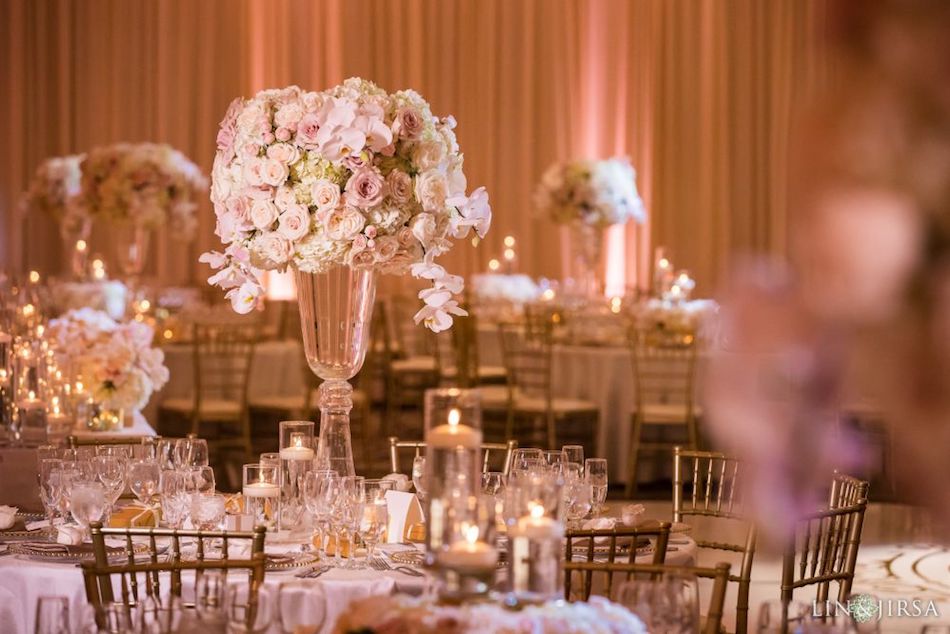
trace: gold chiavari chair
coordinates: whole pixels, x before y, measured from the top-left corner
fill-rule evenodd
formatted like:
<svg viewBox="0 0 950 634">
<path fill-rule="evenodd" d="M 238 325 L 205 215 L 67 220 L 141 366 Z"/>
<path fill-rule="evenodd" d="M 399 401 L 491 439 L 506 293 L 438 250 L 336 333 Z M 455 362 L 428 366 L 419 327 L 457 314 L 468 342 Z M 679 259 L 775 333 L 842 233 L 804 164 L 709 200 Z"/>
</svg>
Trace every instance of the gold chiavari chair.
<svg viewBox="0 0 950 634">
<path fill-rule="evenodd" d="M 100 522 L 92 522 L 90 528 L 94 558 L 82 564 L 87 600 L 94 607 L 99 621 L 102 606 L 115 602 L 113 576 L 119 576 L 120 602 L 128 608 L 138 603 L 142 597 L 140 577 L 144 578 L 144 596 L 158 598 L 162 594 L 160 573 L 169 573 L 169 593 L 180 598 L 182 589 L 181 575 L 182 571 L 193 570 L 198 575 L 209 570 L 247 570 L 252 598 L 263 582 L 265 570 L 264 544 L 266 528 L 260 525 L 251 532 L 208 531 L 152 528 L 104 528 Z M 105 541 L 108 536 L 124 540 L 125 553 L 121 562 L 109 559 Z M 204 539 L 221 539 L 221 556 L 213 559 L 206 558 Z M 247 542 L 248 558 L 236 559 L 229 557 L 229 544 Z M 196 551 L 194 559 L 182 559 L 181 542 L 183 538 L 195 539 Z M 147 540 L 148 554 L 136 553 L 136 540 Z M 170 541 L 167 553 L 159 555 L 158 539 Z"/>
<path fill-rule="evenodd" d="M 611 577 L 622 575 L 628 580 L 637 576 L 655 578 L 664 574 L 693 575 L 700 578 L 710 578 L 714 580 L 709 606 L 701 631 L 705 634 L 720 634 L 725 598 L 729 574 L 730 564 L 724 562 L 716 564 L 715 568 L 645 564 L 594 562 L 568 562 L 564 564 L 565 580 L 574 572 L 591 573 L 603 573 L 607 578 L 603 586 L 609 593 L 612 589 Z M 586 593 L 578 593 L 586 600 L 590 598 L 589 585 Z M 572 596 L 566 593 L 566 597 Z"/>
<path fill-rule="evenodd" d="M 505 443 L 482 443 L 482 471 L 487 472 L 493 470 L 491 466 L 498 465 L 498 470 L 507 476 L 510 472 L 514 450 L 518 448 L 518 441 L 512 440 Z M 400 453 L 407 453 L 411 450 L 414 457 L 424 455 L 427 446 L 425 442 L 417 441 L 401 441 L 396 437 L 389 437 L 391 469 L 393 473 L 403 473 L 400 469 Z M 503 451 L 501 462 L 497 461 L 496 456 Z"/>
<path fill-rule="evenodd" d="M 153 439 L 156 442 L 162 438 L 161 436 L 148 436 L 138 435 L 134 436 L 120 435 L 105 435 L 104 437 L 94 436 L 83 436 L 69 435 L 66 439 L 66 444 L 68 448 L 73 449 L 80 447 L 95 447 L 113 445 L 140 445 L 145 438 Z"/>
<path fill-rule="evenodd" d="M 583 400 L 557 397 L 553 394 L 552 379 L 552 326 L 549 321 L 542 330 L 525 329 L 515 324 L 499 324 L 499 331 L 503 357 L 508 379 L 508 416 L 506 438 L 528 436 L 532 442 L 549 447 L 555 447 L 574 442 L 585 445 L 587 451 L 591 451 L 599 422 L 599 411 L 595 404 Z M 527 422 L 527 434 L 515 431 L 515 424 Z"/>
<path fill-rule="evenodd" d="M 634 380 L 635 410 L 632 415 L 632 431 L 626 496 L 631 496 L 636 492 L 638 460 L 641 452 L 667 456 L 678 441 L 642 441 L 642 434 L 645 426 L 682 427 L 686 430 L 689 450 L 698 450 L 697 418 L 700 413 L 695 402 L 695 370 L 697 347 L 695 335 L 688 333 L 668 333 L 660 329 L 631 328 L 629 338 Z"/>
<path fill-rule="evenodd" d="M 469 316 L 456 317 L 453 326 L 450 330 L 432 335 L 436 371 L 440 385 L 469 388 L 485 385 L 493 385 L 504 384 L 506 380 L 505 368 L 497 366 L 481 366 L 479 359 L 477 341 L 477 318 L 470 312 Z M 465 310 L 471 310 L 466 305 Z"/>
<path fill-rule="evenodd" d="M 659 522 L 655 526 L 639 528 L 635 527 L 607 529 L 573 529 L 565 531 L 565 562 L 608 563 L 635 563 L 638 547 L 652 543 L 654 548 L 652 564 L 659 565 L 664 564 L 668 545 L 671 525 L 669 522 Z M 586 601 L 592 591 L 593 569 L 582 572 L 581 590 Z M 572 574 L 565 574 L 565 597 L 571 598 L 572 584 Z M 607 575 L 606 581 L 607 585 L 605 595 L 609 597 L 612 589 L 613 575 Z M 618 554 L 623 559 L 627 561 L 618 561 Z"/>
<path fill-rule="evenodd" d="M 388 426 L 395 422 L 404 407 L 412 407 L 421 410 L 424 390 L 439 384 L 435 358 L 425 350 L 426 345 L 418 342 L 427 340 L 419 332 L 406 333 L 405 325 L 412 325 L 416 330 L 420 330 L 414 323 L 405 298 L 395 297 L 377 304 L 374 330 L 382 340 L 379 349 L 379 361 L 385 388 L 386 415 L 384 421 L 386 432 L 392 431 Z"/>
<path fill-rule="evenodd" d="M 249 378 L 255 348 L 258 338 L 259 324 L 255 321 L 234 320 L 214 323 L 198 322 L 194 324 L 193 368 L 194 374 L 194 388 L 192 397 L 167 399 L 161 403 L 159 410 L 160 419 L 183 417 L 190 421 L 190 432 L 208 440 L 210 451 L 234 448 L 242 450 L 249 459 L 252 453 L 251 433 L 247 407 Z"/>
<path fill-rule="evenodd" d="M 677 446 L 674 451 L 673 508 L 673 521 L 682 523 L 691 517 L 711 518 L 717 527 L 742 522 L 746 528 L 744 541 L 739 543 L 704 540 L 694 534 L 698 548 L 736 553 L 741 555 L 738 574 L 729 574 L 729 581 L 737 583 L 736 633 L 743 634 L 748 631 L 749 593 L 753 560 L 756 546 L 756 525 L 743 517 L 741 503 L 740 462 L 721 453 L 685 450 Z"/>
<path fill-rule="evenodd" d="M 797 522 L 784 551 L 781 590 L 781 600 L 786 607 L 792 600 L 794 591 L 807 586 L 817 586 L 816 602 L 820 607 L 828 600 L 831 582 L 835 582 L 838 588 L 837 599 L 844 604 L 851 592 L 867 503 L 867 484 L 857 487 L 853 505 L 839 506 L 808 515 Z"/>
<path fill-rule="evenodd" d="M 866 497 L 869 489 L 869 482 L 839 472 L 835 470 L 833 475 L 829 498 L 829 508 L 838 508 L 844 506 L 850 506 L 858 503 L 861 499 Z"/>
</svg>

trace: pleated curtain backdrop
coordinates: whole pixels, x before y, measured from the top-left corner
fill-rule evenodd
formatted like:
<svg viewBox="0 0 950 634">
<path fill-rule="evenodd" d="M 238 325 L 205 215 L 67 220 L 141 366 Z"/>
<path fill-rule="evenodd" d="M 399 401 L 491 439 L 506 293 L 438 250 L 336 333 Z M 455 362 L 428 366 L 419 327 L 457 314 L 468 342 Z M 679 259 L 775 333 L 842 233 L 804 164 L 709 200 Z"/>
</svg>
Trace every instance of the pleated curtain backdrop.
<svg viewBox="0 0 950 634">
<path fill-rule="evenodd" d="M 651 215 L 648 224 L 612 230 L 608 240 L 608 282 L 614 289 L 647 284 L 652 246 L 669 246 L 678 266 L 691 269 L 709 293 L 736 253 L 760 251 L 781 255 L 786 251 L 787 146 L 794 109 L 827 82 L 829 61 L 822 42 L 827 0 L 259 0 L 0 0 L 0 79 L 7 95 L 0 103 L 3 167 L 0 171 L 0 260 L 5 269 L 60 271 L 62 255 L 54 225 L 45 217 L 18 218 L 14 205 L 40 160 L 122 140 L 170 142 L 210 172 L 217 124 L 231 99 L 263 88 L 293 84 L 318 91 L 355 74 L 373 80 L 388 90 L 413 87 L 428 99 L 437 114 L 455 114 L 470 187 L 486 185 L 495 211 L 494 229 L 478 249 L 457 249 L 444 260 L 464 274 L 485 269 L 488 258 L 500 255 L 503 235 L 517 236 L 519 264 L 529 274 L 556 277 L 571 271 L 565 232 L 537 214 L 531 196 L 542 171 L 553 161 L 577 157 L 630 156 L 639 173 L 638 184 Z M 146 272 L 165 283 L 197 283 L 208 274 L 196 255 L 215 244 L 213 215 L 208 202 L 202 204 L 199 235 L 192 245 L 176 245 L 160 236 Z M 95 229 L 91 248 L 110 257 L 107 226 Z"/>
</svg>

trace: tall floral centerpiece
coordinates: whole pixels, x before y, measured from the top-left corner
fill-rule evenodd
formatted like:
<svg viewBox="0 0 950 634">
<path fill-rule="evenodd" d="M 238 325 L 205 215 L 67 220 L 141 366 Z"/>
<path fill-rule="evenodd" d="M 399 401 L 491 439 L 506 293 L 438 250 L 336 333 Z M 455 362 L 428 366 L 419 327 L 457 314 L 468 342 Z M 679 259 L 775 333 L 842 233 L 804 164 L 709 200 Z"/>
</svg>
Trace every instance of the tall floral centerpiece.
<svg viewBox="0 0 950 634">
<path fill-rule="evenodd" d="M 549 214 L 553 222 L 572 226 L 572 245 L 585 293 L 592 296 L 601 290 L 596 271 L 602 250 L 604 230 L 611 225 L 624 224 L 631 219 L 640 224 L 646 219 L 646 210 L 636 188 L 636 172 L 627 158 L 612 158 L 605 160 L 578 160 L 553 164 L 544 173 L 535 195 L 536 206 Z"/>
<path fill-rule="evenodd" d="M 87 208 L 81 204 L 81 163 L 84 159 L 84 155 L 72 155 L 46 159 L 38 166 L 23 200 L 24 208 L 31 210 L 41 210 L 51 216 L 58 224 L 59 230 L 66 252 L 71 254 L 70 268 L 74 276 L 79 277 L 84 274 L 87 249 L 85 244 L 91 228 L 91 220 Z"/>
<path fill-rule="evenodd" d="M 117 323 L 104 312 L 85 308 L 69 311 L 59 318 L 50 321 L 46 334 L 57 354 L 60 366 L 69 369 L 74 376 L 80 379 L 90 398 L 94 411 L 89 414 L 87 422 L 93 429 L 106 430 L 122 425 L 123 413 L 140 410 L 146 405 L 153 392 L 162 388 L 168 380 L 169 374 L 162 351 L 152 346 L 154 332 L 149 325 L 139 322 Z"/>
<path fill-rule="evenodd" d="M 195 210 L 200 197 L 207 189 L 207 180 L 198 167 L 180 152 L 167 145 L 151 143 L 120 143 L 114 145 L 96 148 L 89 152 L 82 163 L 82 201 L 93 216 L 113 223 L 118 233 L 116 243 L 120 268 L 127 277 L 133 278 L 141 274 L 144 268 L 151 231 L 167 225 L 175 236 L 190 241 L 196 227 Z"/>
<path fill-rule="evenodd" d="M 200 259 L 219 271 L 208 281 L 225 289 L 235 311 L 246 314 L 256 306 L 263 293 L 258 271 L 294 269 L 306 352 L 310 368 L 322 378 L 320 451 L 340 472 L 353 473 L 349 428 L 352 389 L 348 382 L 359 370 L 366 355 L 377 271 L 431 280 L 432 286 L 418 293 L 423 304 L 414 319 L 437 332 L 450 328 L 454 315 L 465 315 L 456 298 L 463 288 L 463 278 L 450 274 L 434 260 L 472 232 L 481 239 L 489 229 L 491 213 L 484 187 L 467 195 L 462 156 L 454 135 L 455 119 L 434 117 L 426 100 L 410 89 L 389 94 L 370 81 L 352 78 L 324 92 L 306 92 L 297 87 L 263 91 L 250 99 L 235 99 L 222 122 L 212 177 L 212 198 L 217 218 L 216 232 L 226 246 L 223 252 L 206 253 Z"/>
</svg>

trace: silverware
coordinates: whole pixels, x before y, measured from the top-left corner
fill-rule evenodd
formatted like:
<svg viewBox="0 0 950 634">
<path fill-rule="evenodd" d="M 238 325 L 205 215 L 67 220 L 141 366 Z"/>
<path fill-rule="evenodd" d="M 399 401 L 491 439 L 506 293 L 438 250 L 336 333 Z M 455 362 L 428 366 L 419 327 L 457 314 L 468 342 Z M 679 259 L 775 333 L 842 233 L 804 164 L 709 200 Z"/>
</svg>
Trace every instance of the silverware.
<svg viewBox="0 0 950 634">
<path fill-rule="evenodd" d="M 329 565 L 324 565 L 321 565 L 309 568 L 296 574 L 295 577 L 300 578 L 316 578 L 327 572 L 332 567 Z"/>
<path fill-rule="evenodd" d="M 372 568 L 382 571 L 394 571 L 411 576 L 418 577 L 425 577 L 424 573 L 409 567 L 401 565 L 394 567 L 382 557 L 374 557 L 369 563 Z"/>
</svg>

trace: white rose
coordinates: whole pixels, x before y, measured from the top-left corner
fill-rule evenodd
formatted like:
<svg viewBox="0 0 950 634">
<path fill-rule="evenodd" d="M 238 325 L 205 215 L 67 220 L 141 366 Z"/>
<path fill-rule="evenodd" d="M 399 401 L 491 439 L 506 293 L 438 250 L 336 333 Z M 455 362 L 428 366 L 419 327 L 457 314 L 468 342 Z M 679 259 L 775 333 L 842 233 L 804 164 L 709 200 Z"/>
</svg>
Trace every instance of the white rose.
<svg viewBox="0 0 950 634">
<path fill-rule="evenodd" d="M 291 242 L 276 232 L 267 232 L 256 238 L 253 245 L 253 249 L 257 256 L 262 259 L 271 266 L 283 264 L 289 259 L 293 251 L 293 246 Z"/>
<path fill-rule="evenodd" d="M 272 202 L 268 200 L 258 200 L 253 203 L 250 214 L 252 222 L 256 228 L 263 230 L 268 230 L 278 216 L 279 212 L 276 205 Z"/>
<path fill-rule="evenodd" d="M 289 206 L 297 204 L 297 199 L 293 188 L 286 186 L 282 186 L 277 189 L 274 201 L 278 209 L 282 211 L 287 209 Z"/>
<path fill-rule="evenodd" d="M 411 225 L 412 234 L 418 241 L 424 245 L 428 245 L 435 238 L 436 232 L 436 222 L 434 216 L 429 213 L 420 213 L 412 220 Z"/>
<path fill-rule="evenodd" d="M 275 114 L 275 121 L 279 127 L 294 128 L 303 116 L 304 111 L 301 105 L 297 102 L 291 102 L 282 106 Z"/>
<path fill-rule="evenodd" d="M 335 209 L 339 203 L 341 194 L 339 186 L 333 182 L 325 179 L 321 179 L 313 182 L 311 193 L 313 203 L 319 211 L 326 211 Z"/>
<path fill-rule="evenodd" d="M 289 169 L 287 165 L 279 160 L 269 158 L 264 160 L 263 159 L 262 179 L 267 185 L 277 186 L 283 184 L 286 180 L 289 174 Z"/>
<path fill-rule="evenodd" d="M 294 241 L 299 240 L 309 232 L 310 226 L 310 217 L 307 209 L 302 205 L 296 204 L 291 206 L 279 216 L 279 223 L 278 232 L 289 240 Z"/>
<path fill-rule="evenodd" d="M 330 238 L 336 240 L 351 240 L 362 230 L 365 224 L 365 219 L 362 213 L 352 207 L 347 207 L 334 211 L 330 216 L 327 223 L 327 232 Z"/>
<path fill-rule="evenodd" d="M 286 143 L 277 143 L 268 147 L 267 152 L 267 156 L 271 159 L 277 160 L 286 165 L 293 165 L 300 157 L 300 150 L 294 145 Z"/>
<path fill-rule="evenodd" d="M 264 184 L 264 160 L 255 158 L 248 158 L 244 164 L 243 169 L 243 177 L 249 187 L 258 187 Z"/>
<path fill-rule="evenodd" d="M 430 170 L 417 176 L 415 186 L 415 195 L 425 211 L 434 212 L 443 210 L 448 192 L 445 176 L 440 172 L 436 170 Z"/>
<path fill-rule="evenodd" d="M 412 161 L 419 170 L 427 170 L 439 166 L 445 155 L 445 148 L 441 140 L 433 140 L 419 143 L 412 149 Z"/>
</svg>

